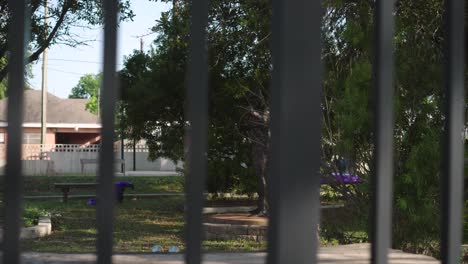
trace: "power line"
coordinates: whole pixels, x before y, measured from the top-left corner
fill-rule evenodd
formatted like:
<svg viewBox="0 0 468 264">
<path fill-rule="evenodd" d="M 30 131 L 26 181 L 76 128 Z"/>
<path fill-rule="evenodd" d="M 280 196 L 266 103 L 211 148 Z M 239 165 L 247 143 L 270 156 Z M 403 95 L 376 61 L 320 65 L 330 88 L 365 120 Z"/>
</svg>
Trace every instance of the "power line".
<svg viewBox="0 0 468 264">
<path fill-rule="evenodd" d="M 98 64 L 102 64 L 102 62 L 94 61 L 77 60 L 71 59 L 63 59 L 49 58 L 49 60 L 56 61 L 61 61 L 72 62 L 89 63 Z"/>
<path fill-rule="evenodd" d="M 146 33 L 141 35 L 131 36 L 134 38 L 140 38 L 155 34 L 159 33 L 157 32 L 148 32 L 150 33 Z"/>
<path fill-rule="evenodd" d="M 53 68 L 48 67 L 48 70 L 59 72 L 65 73 L 68 74 L 78 75 L 82 76 L 90 73 L 81 73 L 75 72 L 65 71 Z"/>
<path fill-rule="evenodd" d="M 99 64 L 103 64 L 103 62 L 93 61 L 82 60 L 68 59 L 51 58 L 50 58 L 47 60 L 58 61 L 75 62 L 82 63 L 86 63 Z M 117 63 L 117 65 L 123 65 L 118 63 Z"/>
<path fill-rule="evenodd" d="M 156 32 L 151 32 L 137 36 L 132 36 L 132 37 L 141 39 L 140 40 L 140 52 L 143 53 L 144 47 L 144 43 L 143 39 L 144 37 L 152 35 L 158 33 Z"/>
</svg>

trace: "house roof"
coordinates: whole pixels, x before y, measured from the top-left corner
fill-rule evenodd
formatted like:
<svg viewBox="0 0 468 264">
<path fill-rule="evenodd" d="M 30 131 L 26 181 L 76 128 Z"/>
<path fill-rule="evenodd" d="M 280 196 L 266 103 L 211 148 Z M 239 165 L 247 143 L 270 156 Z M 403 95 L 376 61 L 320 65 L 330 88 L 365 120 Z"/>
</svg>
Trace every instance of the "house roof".
<svg viewBox="0 0 468 264">
<path fill-rule="evenodd" d="M 86 104 L 90 99 L 62 99 L 49 93 L 47 95 L 47 123 L 64 124 L 100 124 L 99 117 L 86 109 Z M 42 95 L 40 90 L 24 90 L 24 104 L 23 123 L 41 123 L 41 101 Z M 0 100 L 0 122 L 7 122 L 7 104 L 8 98 Z"/>
</svg>

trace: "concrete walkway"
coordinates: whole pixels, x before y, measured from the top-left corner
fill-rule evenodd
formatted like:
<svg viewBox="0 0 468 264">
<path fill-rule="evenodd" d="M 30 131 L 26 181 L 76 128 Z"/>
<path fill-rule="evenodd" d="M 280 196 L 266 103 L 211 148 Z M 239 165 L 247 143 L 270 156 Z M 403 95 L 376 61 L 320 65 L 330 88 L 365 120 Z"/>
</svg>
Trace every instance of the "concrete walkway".
<svg viewBox="0 0 468 264">
<path fill-rule="evenodd" d="M 174 171 L 126 171 L 125 174 L 125 176 L 133 176 L 131 177 L 140 176 L 182 176 L 182 174 L 178 172 Z M 116 176 L 124 176 L 122 173 L 118 172 L 117 171 Z"/>
<path fill-rule="evenodd" d="M 328 264 L 343 264 L 347 263 L 356 264 L 365 264 L 370 263 L 369 244 L 357 244 L 353 245 L 326 247 L 319 249 L 319 263 Z M 58 264 L 87 263 L 95 263 L 96 257 L 92 254 L 69 254 L 47 253 L 23 253 L 23 264 Z M 166 264 L 183 264 L 183 255 L 179 254 L 120 254 L 114 256 L 114 263 L 119 264 L 147 264 L 151 263 Z M 204 264 L 261 264 L 265 263 L 265 253 L 210 253 L 204 255 Z M 432 258 L 426 256 L 404 253 L 400 251 L 394 250 L 390 253 L 390 264 L 435 264 L 441 263 Z"/>
</svg>

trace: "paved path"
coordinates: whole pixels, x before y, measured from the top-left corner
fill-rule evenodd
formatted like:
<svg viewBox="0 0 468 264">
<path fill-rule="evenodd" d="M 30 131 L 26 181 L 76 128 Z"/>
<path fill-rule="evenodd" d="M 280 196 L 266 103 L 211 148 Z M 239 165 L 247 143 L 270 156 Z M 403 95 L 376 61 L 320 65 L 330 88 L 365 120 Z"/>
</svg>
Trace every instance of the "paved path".
<svg viewBox="0 0 468 264">
<path fill-rule="evenodd" d="M 319 263 L 328 264 L 343 264 L 347 263 L 354 264 L 365 264 L 369 263 L 369 244 L 357 244 L 355 245 L 327 247 L 319 249 Z M 60 264 L 93 263 L 97 260 L 93 254 L 69 254 L 47 253 L 25 253 L 23 256 L 23 264 Z M 183 264 L 183 255 L 179 254 L 122 254 L 114 256 L 114 264 L 147 264 L 151 263 L 164 264 Z M 204 255 L 204 264 L 261 264 L 265 263 L 265 253 L 211 253 Z M 395 250 L 390 253 L 390 264 L 439 264 L 440 262 L 432 258 L 425 256 L 405 253 Z"/>
<path fill-rule="evenodd" d="M 131 177 L 140 176 L 182 176 L 182 174 L 178 172 L 174 171 L 126 171 L 125 174 L 125 176 L 133 176 Z M 121 173 L 116 173 L 117 176 L 123 176 L 123 174 Z"/>
</svg>

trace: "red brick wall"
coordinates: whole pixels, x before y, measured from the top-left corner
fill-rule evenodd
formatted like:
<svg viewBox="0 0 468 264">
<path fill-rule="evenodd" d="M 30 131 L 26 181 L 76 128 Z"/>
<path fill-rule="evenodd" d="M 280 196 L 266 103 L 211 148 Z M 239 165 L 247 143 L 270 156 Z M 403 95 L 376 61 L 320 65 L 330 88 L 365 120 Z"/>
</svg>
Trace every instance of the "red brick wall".
<svg viewBox="0 0 468 264">
<path fill-rule="evenodd" d="M 57 133 L 56 136 L 56 144 L 94 144 L 99 143 L 100 139 L 100 134 L 98 133 Z"/>
</svg>

